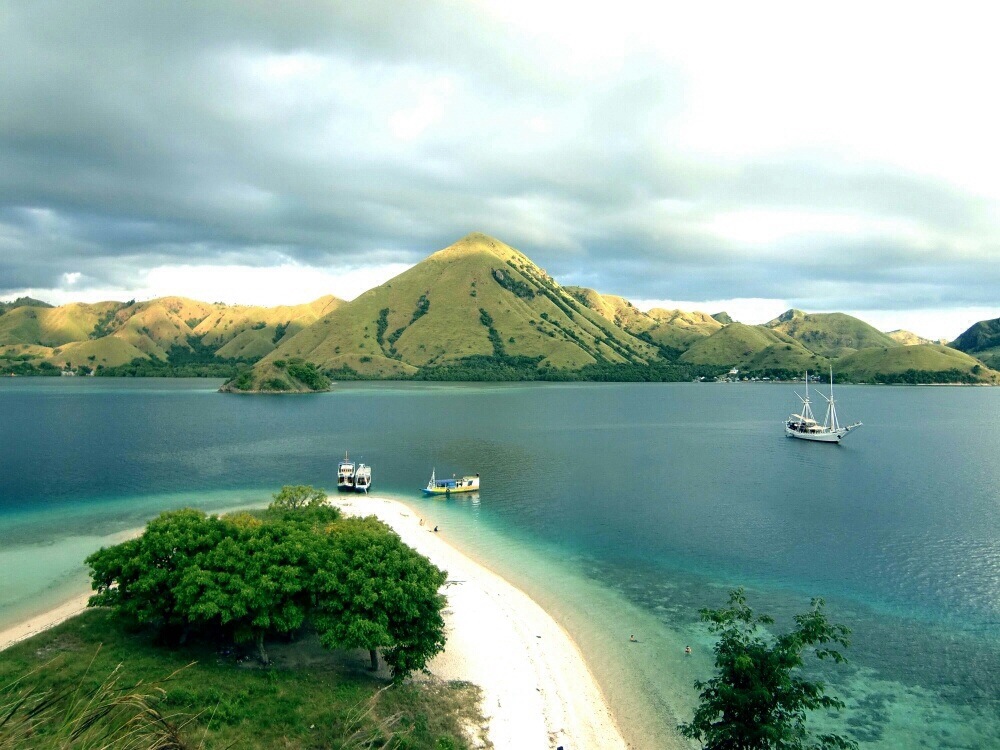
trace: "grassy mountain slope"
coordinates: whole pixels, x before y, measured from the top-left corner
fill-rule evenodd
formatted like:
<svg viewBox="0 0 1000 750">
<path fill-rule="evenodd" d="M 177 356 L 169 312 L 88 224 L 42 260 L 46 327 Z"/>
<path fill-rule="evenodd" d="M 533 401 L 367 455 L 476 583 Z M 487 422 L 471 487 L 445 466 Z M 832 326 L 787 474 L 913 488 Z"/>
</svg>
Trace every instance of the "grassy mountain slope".
<svg viewBox="0 0 1000 750">
<path fill-rule="evenodd" d="M 329 371 L 349 367 L 365 377 L 389 377 L 414 374 L 418 369 L 451 366 L 469 357 L 491 358 L 494 362 L 518 358 L 538 360 L 538 367 L 576 369 L 594 363 L 644 363 L 658 359 L 654 348 L 626 332 L 570 294 L 520 252 L 486 235 L 472 234 L 429 257 L 388 282 L 343 305 L 288 340 L 254 368 L 253 389 L 285 375 L 275 363 L 301 358 Z"/>
<path fill-rule="evenodd" d="M 170 347 L 177 346 L 187 349 L 191 347 L 187 341 L 197 323 L 216 309 L 215 305 L 180 297 L 165 297 L 122 307 L 108 326 L 113 331 L 110 335 L 131 345 L 146 355 L 166 359 Z"/>
<path fill-rule="evenodd" d="M 1000 350 L 1000 318 L 978 321 L 965 331 L 949 345 L 953 348 L 966 353 L 973 353 Z"/>
<path fill-rule="evenodd" d="M 143 358 L 145 353 L 124 339 L 112 336 L 99 339 L 74 342 L 56 348 L 46 360 L 50 363 L 62 369 L 68 362 L 72 368 L 83 365 L 92 369 L 100 365 L 106 367 L 113 367 L 126 364 L 137 358 Z"/>
<path fill-rule="evenodd" d="M 723 366 L 730 365 L 742 365 L 763 351 L 775 345 L 789 343 L 773 331 L 759 326 L 752 326 L 740 323 L 733 323 L 720 329 L 713 334 L 696 342 L 680 357 L 680 361 L 685 363 Z"/>
<path fill-rule="evenodd" d="M 75 365 L 114 367 L 128 364 L 135 360 L 176 362 L 178 355 L 186 364 L 238 359 L 254 361 L 273 351 L 282 337 L 290 336 L 337 307 L 342 301 L 332 296 L 326 296 L 307 304 L 272 308 L 211 304 L 180 297 L 165 297 L 138 303 L 109 302 L 38 307 L 29 304 L 27 298 L 8 304 L 0 318 L 0 367 L 6 368 L 9 363 L 28 362 L 36 366 L 42 362 L 61 368 L 68 362 Z"/>
<path fill-rule="evenodd" d="M 786 370 L 798 373 L 809 371 L 813 372 L 824 371 L 829 365 L 829 360 L 806 349 L 798 343 L 774 343 L 741 363 L 743 369 L 749 372 L 762 371 Z"/>
<path fill-rule="evenodd" d="M 0 316 L 9 310 L 21 307 L 52 308 L 54 305 L 26 296 L 10 301 L 0 301 Z"/>
<path fill-rule="evenodd" d="M 990 369 L 969 355 L 946 346 L 931 344 L 865 349 L 837 360 L 835 367 L 839 377 L 858 382 L 926 382 L 919 380 L 909 380 L 900 377 L 909 371 L 929 373 L 944 373 L 953 371 L 957 374 L 952 379 L 942 378 L 927 382 L 972 382 L 995 383 L 1000 382 L 1000 373 Z"/>
<path fill-rule="evenodd" d="M 343 301 L 331 295 L 327 295 L 309 303 L 292 306 L 279 306 L 271 308 L 256 306 L 228 306 L 217 309 L 200 322 L 194 329 L 195 335 L 203 336 L 202 343 L 217 349 L 217 356 L 250 359 L 255 359 L 265 356 L 276 348 L 282 339 L 293 335 L 341 305 Z"/>
<path fill-rule="evenodd" d="M 901 329 L 886 332 L 886 335 L 904 346 L 909 346 L 925 344 L 946 344 L 946 340 L 933 340 L 922 337 L 912 332 Z"/>
<path fill-rule="evenodd" d="M 94 304 L 74 303 L 54 308 L 50 307 L 44 308 L 29 306 L 13 308 L 0 317 L 0 345 L 23 344 L 55 347 L 75 341 L 86 340 L 99 320 L 110 310 L 114 309 L 118 303 L 110 302 L 103 302 Z"/>
<path fill-rule="evenodd" d="M 565 287 L 564 289 L 586 307 L 614 325 L 635 335 L 654 327 L 657 323 L 650 316 L 637 308 L 628 300 L 622 297 L 614 295 L 604 295 L 594 290 L 581 287 Z"/>
<path fill-rule="evenodd" d="M 722 328 L 722 324 L 706 313 L 655 308 L 647 312 L 641 311 L 629 301 L 621 297 L 601 294 L 591 289 L 579 287 L 565 287 L 569 292 L 585 306 L 634 336 L 642 336 L 658 345 L 681 352 L 685 350 L 696 341 L 709 335 Z"/>
<path fill-rule="evenodd" d="M 691 312 L 653 308 L 647 314 L 656 324 L 646 332 L 658 344 L 678 350 L 686 350 L 696 342 L 713 334 L 723 328 L 723 324 L 708 314 L 696 311 Z"/>
<path fill-rule="evenodd" d="M 790 309 L 777 318 L 765 324 L 767 328 L 790 337 L 809 350 L 824 357 L 840 357 L 862 349 L 874 347 L 895 347 L 901 344 L 863 321 L 843 313 L 818 313 L 808 314 L 798 310 Z"/>
</svg>

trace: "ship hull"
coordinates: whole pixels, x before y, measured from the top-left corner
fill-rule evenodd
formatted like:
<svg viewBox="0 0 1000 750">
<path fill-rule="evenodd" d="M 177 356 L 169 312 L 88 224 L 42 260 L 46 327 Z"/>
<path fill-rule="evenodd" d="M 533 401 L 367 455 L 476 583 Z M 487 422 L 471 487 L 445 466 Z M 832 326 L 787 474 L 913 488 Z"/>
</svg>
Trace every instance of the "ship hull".
<svg viewBox="0 0 1000 750">
<path fill-rule="evenodd" d="M 846 434 L 847 430 L 834 432 L 810 433 L 805 433 L 792 430 L 786 427 L 785 431 L 787 436 L 793 438 L 815 442 L 834 443 L 840 443 L 842 437 Z"/>
<path fill-rule="evenodd" d="M 437 495 L 445 495 L 472 492 L 476 492 L 480 489 L 477 485 L 476 487 L 437 488 L 422 488 L 422 492 L 428 496 Z"/>
</svg>

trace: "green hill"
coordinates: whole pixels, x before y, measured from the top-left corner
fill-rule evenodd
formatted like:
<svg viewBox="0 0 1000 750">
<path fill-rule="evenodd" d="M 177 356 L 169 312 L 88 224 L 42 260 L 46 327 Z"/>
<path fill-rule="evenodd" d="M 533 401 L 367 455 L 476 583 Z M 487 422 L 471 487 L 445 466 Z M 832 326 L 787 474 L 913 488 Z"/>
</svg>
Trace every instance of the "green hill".
<svg viewBox="0 0 1000 750">
<path fill-rule="evenodd" d="M 54 349 L 47 359 L 49 363 L 60 368 L 68 366 L 72 369 L 82 365 L 92 369 L 98 366 L 107 367 L 114 367 L 126 364 L 137 358 L 146 358 L 146 353 L 121 338 L 111 336 L 95 340 L 73 342 Z"/>
<path fill-rule="evenodd" d="M 719 330 L 724 325 L 706 313 L 656 308 L 643 313 L 629 301 L 621 297 L 601 294 L 593 290 L 580 287 L 565 287 L 569 292 L 587 307 L 629 333 L 659 347 L 679 353 L 683 352 L 695 342 Z"/>
<path fill-rule="evenodd" d="M 824 371 L 829 365 L 829 360 L 814 353 L 797 344 L 785 342 L 773 344 L 742 363 L 742 370 L 749 373 L 759 372 L 768 373 L 785 370 L 789 373 L 798 374 L 806 371 L 817 372 Z"/>
<path fill-rule="evenodd" d="M 974 354 L 988 364 L 994 367 L 1000 367 L 1000 318 L 977 322 L 965 331 L 948 346 L 968 354 Z"/>
<path fill-rule="evenodd" d="M 968 353 L 990 350 L 1000 347 L 1000 318 L 978 321 L 965 331 L 949 345 L 953 348 Z"/>
<path fill-rule="evenodd" d="M 912 332 L 900 329 L 886 332 L 886 335 L 904 346 L 910 346 L 924 344 L 947 344 L 947 341 L 943 339 L 939 340 L 933 340 L 922 337 Z"/>
<path fill-rule="evenodd" d="M 688 349 L 695 343 L 710 336 L 723 328 L 724 324 L 707 314 L 699 311 L 688 312 L 679 310 L 667 310 L 660 308 L 652 308 L 647 314 L 656 324 L 647 330 L 646 334 L 659 345 L 682 352 Z"/>
<path fill-rule="evenodd" d="M 198 374 L 198 365 L 209 366 L 209 374 L 220 374 L 219 367 L 228 363 L 230 375 L 236 360 L 253 362 L 273 351 L 284 336 L 291 336 L 340 304 L 341 300 L 330 295 L 306 304 L 271 308 L 211 304 L 179 297 L 165 297 L 137 303 L 105 302 L 90 305 L 76 303 L 53 308 L 24 304 L 8 308 L 0 317 L 0 370 L 30 374 L 44 363 L 50 368 L 62 369 L 69 362 L 73 368 L 119 368 L 141 362 L 149 364 L 124 374 L 170 374 L 180 365 L 184 366 L 183 374 Z"/>
<path fill-rule="evenodd" d="M 933 344 L 872 348 L 862 350 L 839 359 L 835 364 L 838 379 L 850 380 L 856 382 L 910 383 L 986 383 L 995 384 L 1000 382 L 1000 374 L 969 355 L 945 346 Z"/>
<path fill-rule="evenodd" d="M 865 348 L 878 347 L 894 347 L 902 344 L 863 321 L 843 313 L 818 313 L 808 314 L 798 310 L 790 309 L 764 326 L 796 341 L 809 350 L 821 356 L 833 358 L 844 356 Z"/>
<path fill-rule="evenodd" d="M 23 307 L 52 308 L 54 305 L 26 296 L 10 301 L 0 301 L 0 316 L 12 309 Z"/>
<path fill-rule="evenodd" d="M 13 308 L 0 317 L 0 345 L 22 344 L 55 347 L 72 342 L 86 340 L 99 320 L 119 303 L 103 302 L 94 304 L 74 303 L 53 308 L 43 308 L 31 306 L 24 306 Z"/>
<path fill-rule="evenodd" d="M 658 350 L 621 329 L 566 290 L 520 252 L 484 234 L 471 234 L 428 258 L 384 284 L 335 309 L 306 329 L 286 340 L 254 368 L 251 380 L 243 380 L 240 390 L 278 389 L 299 390 L 299 386 L 279 364 L 299 360 L 312 363 L 324 371 L 379 378 L 407 376 L 458 367 L 497 368 L 525 368 L 571 372 L 589 365 L 644 364 L 658 360 Z"/>
<path fill-rule="evenodd" d="M 732 323 L 720 329 L 711 335 L 696 342 L 679 358 L 682 363 L 724 366 L 742 365 L 760 353 L 775 345 L 788 343 L 774 332 L 766 328 L 738 323 Z"/>
</svg>

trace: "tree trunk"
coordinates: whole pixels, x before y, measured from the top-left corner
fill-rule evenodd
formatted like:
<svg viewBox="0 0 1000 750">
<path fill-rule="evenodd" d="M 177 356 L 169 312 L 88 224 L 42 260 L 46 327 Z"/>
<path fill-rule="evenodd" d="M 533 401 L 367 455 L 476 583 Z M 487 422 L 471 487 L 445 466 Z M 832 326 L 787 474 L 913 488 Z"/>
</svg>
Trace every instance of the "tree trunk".
<svg viewBox="0 0 1000 750">
<path fill-rule="evenodd" d="M 379 667 L 378 660 L 378 654 L 376 649 L 369 649 L 369 653 L 371 662 L 371 666 L 370 667 L 371 671 L 377 671 Z"/>
<path fill-rule="evenodd" d="M 264 646 L 264 632 L 259 632 L 256 637 L 256 642 L 258 649 L 260 661 L 266 667 L 269 663 L 268 656 Z"/>
</svg>

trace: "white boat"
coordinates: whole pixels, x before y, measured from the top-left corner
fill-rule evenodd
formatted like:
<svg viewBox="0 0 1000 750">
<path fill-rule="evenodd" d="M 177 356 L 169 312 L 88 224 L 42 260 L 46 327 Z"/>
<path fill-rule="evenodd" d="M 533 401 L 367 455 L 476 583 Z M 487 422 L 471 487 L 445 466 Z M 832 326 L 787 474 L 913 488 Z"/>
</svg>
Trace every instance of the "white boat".
<svg viewBox="0 0 1000 750">
<path fill-rule="evenodd" d="M 432 468 L 432 475 L 427 485 L 422 491 L 428 495 L 436 495 L 440 494 L 449 495 L 454 493 L 471 492 L 479 491 L 480 479 L 478 474 L 471 476 L 465 476 L 460 479 L 453 477 L 449 479 L 436 479 L 434 470 Z"/>
<path fill-rule="evenodd" d="M 338 491 L 353 491 L 355 488 L 355 479 L 356 467 L 354 462 L 350 460 L 345 450 L 345 458 L 339 462 L 338 466 L 337 487 Z"/>
<path fill-rule="evenodd" d="M 833 376 L 831 367 L 830 376 L 830 396 L 821 395 L 827 402 L 827 408 L 825 420 L 821 425 L 814 417 L 809 396 L 809 374 L 806 372 L 805 397 L 795 393 L 803 403 L 801 413 L 791 415 L 785 423 L 785 433 L 788 437 L 818 442 L 839 443 L 846 434 L 863 425 L 859 422 L 844 426 L 840 425 L 838 420 L 833 392 Z"/>
<path fill-rule="evenodd" d="M 371 467 L 363 463 L 358 463 L 355 471 L 354 480 L 354 491 L 363 492 L 367 493 L 371 485 Z"/>
</svg>

